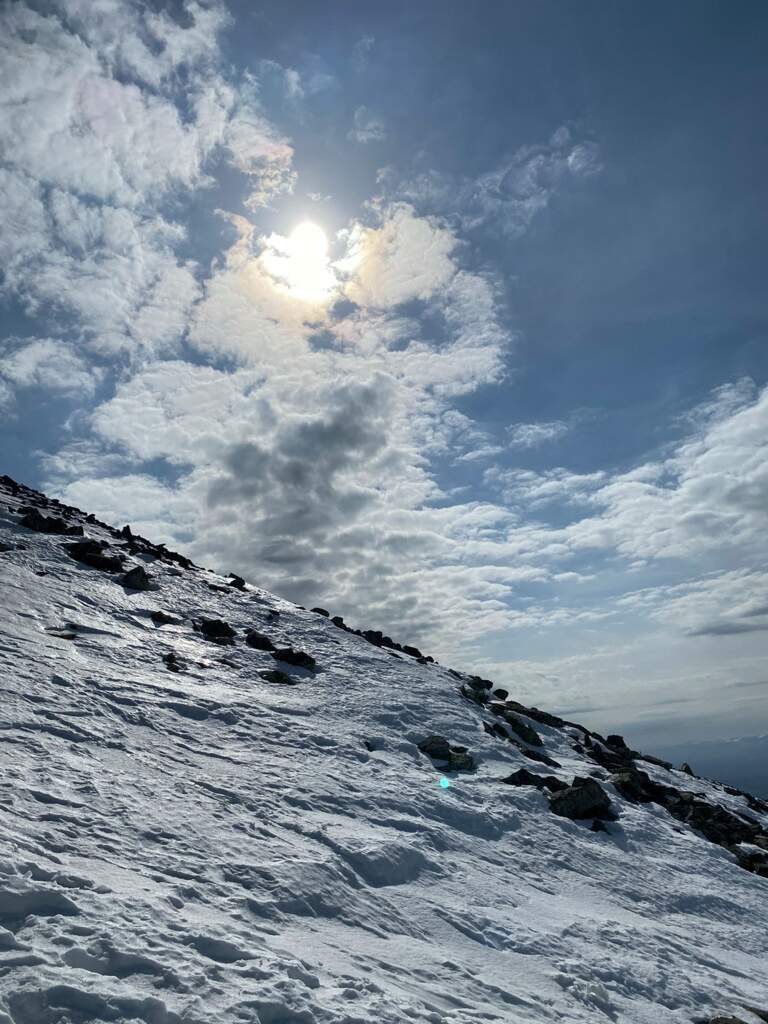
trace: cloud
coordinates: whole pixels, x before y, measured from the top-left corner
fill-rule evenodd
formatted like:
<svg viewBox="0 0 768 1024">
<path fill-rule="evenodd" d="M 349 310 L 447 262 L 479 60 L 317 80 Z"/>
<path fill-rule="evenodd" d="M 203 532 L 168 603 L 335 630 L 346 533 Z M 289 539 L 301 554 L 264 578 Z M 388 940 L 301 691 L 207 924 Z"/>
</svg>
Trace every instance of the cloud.
<svg viewBox="0 0 768 1024">
<path fill-rule="evenodd" d="M 101 375 L 98 371 L 88 367 L 64 342 L 49 337 L 20 343 L 18 339 L 8 339 L 0 345 L 0 378 L 4 379 L 6 386 L 12 384 L 19 388 L 35 387 L 72 396 L 87 396 L 92 394 Z"/>
<path fill-rule="evenodd" d="M 568 433 L 571 427 L 565 420 L 547 422 L 525 423 L 518 423 L 508 427 L 509 444 L 510 448 L 521 448 L 525 449 L 535 447 L 552 440 L 556 440 Z"/>
<path fill-rule="evenodd" d="M 349 140 L 364 144 L 371 142 L 384 140 L 387 135 L 385 125 L 381 117 L 366 106 L 359 106 L 355 111 L 353 119 L 353 126 L 347 136 Z"/>
<path fill-rule="evenodd" d="M 106 0 L 95 8 L 78 0 L 61 0 L 45 16 L 21 3 L 3 6 L 0 16 L 5 52 L 0 72 L 0 144 L 7 159 L 0 173 L 0 216 L 6 229 L 2 242 L 5 295 L 17 297 L 29 314 L 73 317 L 83 345 L 100 356 L 120 351 L 167 353 L 177 346 L 198 293 L 197 267 L 176 255 L 187 233 L 163 213 L 165 200 L 210 185 L 208 170 L 216 160 L 227 160 L 251 181 L 251 205 L 258 205 L 276 190 L 292 187 L 291 149 L 260 113 L 254 80 L 246 76 L 233 85 L 217 71 L 218 34 L 229 20 L 223 5 L 187 3 L 184 23 L 121 0 Z"/>
<path fill-rule="evenodd" d="M 380 226 L 375 228 L 355 227 L 349 239 L 351 254 L 341 265 L 341 269 L 351 271 L 351 277 L 346 289 L 347 296 L 359 305 L 378 308 L 388 308 L 416 299 L 427 300 L 440 288 L 448 284 L 458 268 L 451 257 L 458 241 L 451 231 L 432 219 L 417 217 L 409 205 L 397 204 L 388 209 Z"/>
<path fill-rule="evenodd" d="M 511 238 L 517 238 L 526 232 L 534 217 L 548 206 L 555 194 L 565 186 L 589 179 L 602 170 L 599 148 L 591 141 L 575 141 L 568 127 L 560 127 L 545 145 L 521 147 L 490 170 L 474 178 L 454 176 L 431 170 L 404 178 L 393 168 L 385 168 L 379 178 L 385 195 L 394 194 L 409 202 L 422 214 L 440 214 L 470 231 L 482 226 Z"/>
</svg>

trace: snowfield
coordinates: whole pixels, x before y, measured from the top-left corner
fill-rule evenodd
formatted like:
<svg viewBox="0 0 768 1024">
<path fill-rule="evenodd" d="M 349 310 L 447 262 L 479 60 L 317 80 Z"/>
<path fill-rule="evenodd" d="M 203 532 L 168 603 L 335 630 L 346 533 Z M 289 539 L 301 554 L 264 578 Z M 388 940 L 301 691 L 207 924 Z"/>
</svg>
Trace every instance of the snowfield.
<svg viewBox="0 0 768 1024">
<path fill-rule="evenodd" d="M 768 1009 L 768 878 L 740 866 L 733 851 L 709 841 L 656 802 L 634 803 L 620 794 L 607 771 L 583 750 L 584 731 L 522 717 L 544 744 L 517 746 L 489 730 L 498 717 L 460 693 L 464 680 L 444 667 L 371 644 L 319 614 L 299 609 L 249 584 L 240 590 L 227 578 L 146 552 L 130 554 L 117 533 L 6 484 L 0 491 L 0 611 L 2 682 L 0 840 L 0 1023 L 7 1024 L 362 1024 L 522 1022 L 702 1022 L 730 1014 L 750 1024 L 764 1020 L 746 1007 Z M 156 589 L 136 592 L 120 584 L 120 575 L 72 559 L 66 546 L 81 539 L 22 527 L 18 508 L 38 501 L 41 513 L 56 515 L 125 556 L 125 569 L 143 564 Z M 601 826 L 552 813 L 547 790 L 500 782 L 520 767 L 564 781 L 592 776 L 610 797 L 613 816 Z M 653 781 L 695 794 L 768 829 L 768 815 L 716 784 L 637 760 Z M 453 771 L 418 746 L 434 734 L 468 750 L 475 770 Z M 315 658 L 316 669 L 298 667 L 245 643 L 248 629 Z M 233 643 L 216 643 L 194 626 L 204 620 L 223 620 L 236 631 Z M 533 761 L 522 750 L 541 750 L 557 767 Z M 173 618 L 162 625 L 151 616 L 160 610 Z"/>
</svg>

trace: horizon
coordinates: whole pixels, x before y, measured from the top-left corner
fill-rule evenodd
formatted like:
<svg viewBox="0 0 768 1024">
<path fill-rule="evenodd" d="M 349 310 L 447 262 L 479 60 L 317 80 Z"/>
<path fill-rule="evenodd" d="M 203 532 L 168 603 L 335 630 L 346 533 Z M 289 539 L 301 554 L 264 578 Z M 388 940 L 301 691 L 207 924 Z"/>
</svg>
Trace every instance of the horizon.
<svg viewBox="0 0 768 1024">
<path fill-rule="evenodd" d="M 471 10 L 456 2 L 331 4 L 159 3 L 144 7 L 120 0 L 95 10 L 72 0 L 18 2 L 0 11 L 5 54 L 0 64 L 0 181 L 3 333 L 0 348 L 3 471 L 22 482 L 298 603 L 328 607 L 355 624 L 381 629 L 453 666 L 489 676 L 517 697 L 658 751 L 708 743 L 715 761 L 727 742 L 765 738 L 768 733 L 768 355 L 764 290 L 768 141 L 756 131 L 768 85 L 763 52 L 768 12 L 763 4 L 681 3 L 675 6 L 539 3 Z"/>
</svg>

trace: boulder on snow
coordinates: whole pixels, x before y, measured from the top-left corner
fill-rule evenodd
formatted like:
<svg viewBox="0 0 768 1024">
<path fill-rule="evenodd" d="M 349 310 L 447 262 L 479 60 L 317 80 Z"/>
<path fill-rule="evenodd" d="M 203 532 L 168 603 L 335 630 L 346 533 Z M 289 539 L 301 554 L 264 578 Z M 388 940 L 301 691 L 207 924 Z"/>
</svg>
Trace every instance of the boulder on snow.
<svg viewBox="0 0 768 1024">
<path fill-rule="evenodd" d="M 476 767 L 474 759 L 465 746 L 451 745 L 445 737 L 433 734 L 418 743 L 418 749 L 435 761 L 447 762 L 448 770 L 457 771 L 473 771 Z"/>
<path fill-rule="evenodd" d="M 326 609 L 319 607 L 315 607 L 311 609 L 312 612 L 320 615 L 325 617 L 329 617 L 329 613 Z"/>
<path fill-rule="evenodd" d="M 612 817 L 610 798 L 603 788 L 593 779 L 576 777 L 571 785 L 552 794 L 550 801 L 550 808 L 555 814 L 577 820 L 588 818 L 601 818 Z"/>
<path fill-rule="evenodd" d="M 274 684 L 283 685 L 297 685 L 298 681 L 297 679 L 282 671 L 277 669 L 272 669 L 259 672 L 260 677 L 266 681 Z"/>
<path fill-rule="evenodd" d="M 25 512 L 19 524 L 36 532 L 55 535 L 72 535 L 83 536 L 83 526 L 72 526 L 63 518 L 56 516 L 46 516 L 40 513 L 35 507 L 25 506 Z"/>
<path fill-rule="evenodd" d="M 124 556 L 104 554 L 104 550 L 107 546 L 105 542 L 92 539 L 86 539 L 66 546 L 67 554 L 75 560 L 101 571 L 113 573 L 124 571 Z"/>
<path fill-rule="evenodd" d="M 245 640 L 246 644 L 251 647 L 262 651 L 271 652 L 275 651 L 275 644 L 265 635 L 255 630 L 249 630 L 246 635 Z"/>
<path fill-rule="evenodd" d="M 522 768 L 499 780 L 506 784 L 518 786 L 533 786 L 541 790 L 546 789 L 551 792 L 555 792 L 567 788 L 567 783 L 553 776 L 545 776 L 531 772 L 524 768 Z"/>
<path fill-rule="evenodd" d="M 273 657 L 277 660 L 298 667 L 314 671 L 316 668 L 316 660 L 312 656 L 305 652 L 289 648 L 276 649 L 271 652 Z"/>
<path fill-rule="evenodd" d="M 176 621 L 174 617 L 160 610 L 155 610 L 151 612 L 150 617 L 154 624 L 159 626 L 162 625 L 174 623 Z"/>
<path fill-rule="evenodd" d="M 692 768 L 688 762 L 684 762 L 679 766 L 679 771 L 695 778 L 695 774 Z"/>
<path fill-rule="evenodd" d="M 506 710 L 503 713 L 503 719 L 512 729 L 520 739 L 529 744 L 536 747 L 543 747 L 543 742 L 536 730 L 522 719 L 514 712 Z"/>
<path fill-rule="evenodd" d="M 505 701 L 508 697 L 508 691 L 503 688 L 497 688 L 492 691 L 494 697 Z"/>
<path fill-rule="evenodd" d="M 213 642 L 220 644 L 231 644 L 236 634 L 235 630 L 227 623 L 220 619 L 201 619 L 198 625 L 198 628 L 205 638 Z"/>
<path fill-rule="evenodd" d="M 120 582 L 124 587 L 139 591 L 145 591 L 151 589 L 153 585 L 152 579 L 142 565 L 137 565 L 122 576 Z"/>
<path fill-rule="evenodd" d="M 242 590 L 246 590 L 246 583 L 244 579 L 236 574 L 230 572 L 229 577 L 229 586 L 236 589 Z"/>
</svg>

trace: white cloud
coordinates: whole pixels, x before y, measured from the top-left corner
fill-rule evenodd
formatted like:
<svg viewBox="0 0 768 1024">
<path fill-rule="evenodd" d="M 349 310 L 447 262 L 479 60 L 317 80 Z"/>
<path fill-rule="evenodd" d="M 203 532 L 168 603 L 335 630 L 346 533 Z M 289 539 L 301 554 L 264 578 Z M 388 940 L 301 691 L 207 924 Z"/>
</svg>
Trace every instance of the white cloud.
<svg viewBox="0 0 768 1024">
<path fill-rule="evenodd" d="M 353 126 L 347 136 L 349 140 L 364 144 L 366 143 L 385 140 L 387 134 L 384 122 L 380 116 L 366 106 L 360 106 L 354 111 Z"/>
<path fill-rule="evenodd" d="M 457 245 L 457 239 L 449 230 L 431 219 L 417 217 L 408 205 L 397 205 L 387 210 L 380 228 L 356 227 L 350 238 L 351 255 L 339 267 L 352 273 L 346 290 L 349 298 L 363 307 L 388 308 L 416 299 L 427 300 L 440 288 L 445 287 L 457 271 L 451 255 Z"/>
<path fill-rule="evenodd" d="M 546 442 L 559 439 L 569 432 L 570 426 L 566 421 L 551 421 L 547 422 L 517 423 L 508 427 L 509 444 L 510 448 L 530 448 L 538 446 Z"/>
<path fill-rule="evenodd" d="M 67 344 L 56 339 L 44 338 L 20 343 L 15 339 L 7 339 L 0 347 L 0 377 L 20 388 L 34 387 L 69 395 L 86 397 L 92 394 L 100 376 L 99 372 L 88 367 Z"/>
</svg>

